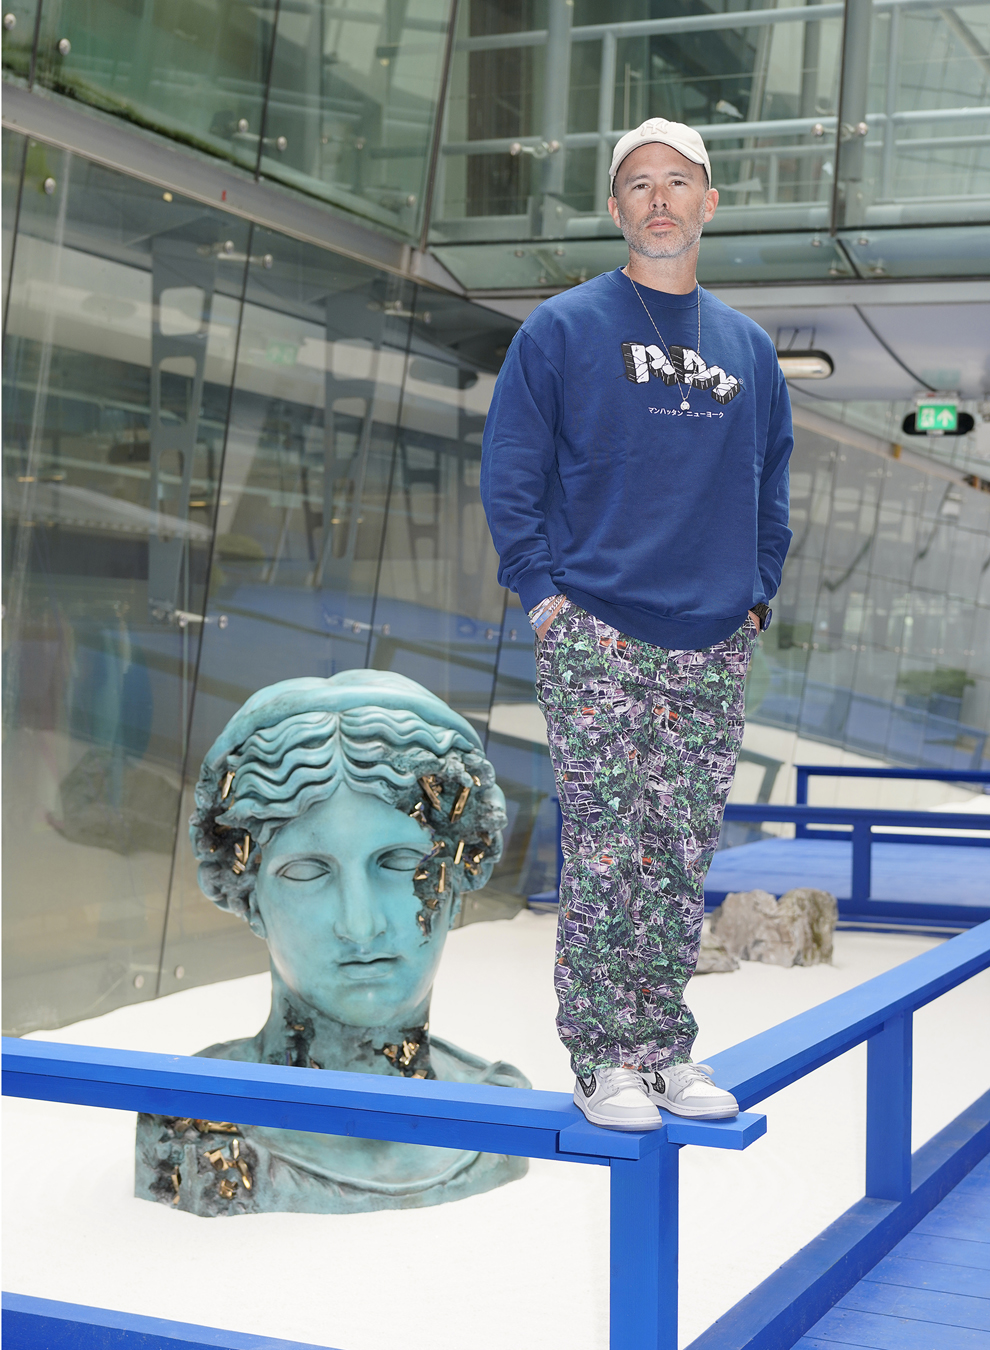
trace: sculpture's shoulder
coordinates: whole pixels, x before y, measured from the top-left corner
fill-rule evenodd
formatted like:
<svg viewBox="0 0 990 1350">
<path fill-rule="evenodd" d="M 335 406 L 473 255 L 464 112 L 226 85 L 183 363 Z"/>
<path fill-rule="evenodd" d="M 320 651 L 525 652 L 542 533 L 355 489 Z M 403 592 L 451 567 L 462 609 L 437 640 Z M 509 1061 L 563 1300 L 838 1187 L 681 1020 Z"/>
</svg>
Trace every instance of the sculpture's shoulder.
<svg viewBox="0 0 990 1350">
<path fill-rule="evenodd" d="M 237 1039 L 214 1044 L 197 1052 L 195 1057 L 202 1057 L 244 1062 L 260 1062 L 257 1040 L 257 1036 Z"/>
<path fill-rule="evenodd" d="M 503 1061 L 490 1062 L 431 1034 L 430 1041 L 431 1063 L 437 1078 L 444 1081 L 466 1082 L 529 1089 L 533 1085 L 516 1066 Z"/>
</svg>

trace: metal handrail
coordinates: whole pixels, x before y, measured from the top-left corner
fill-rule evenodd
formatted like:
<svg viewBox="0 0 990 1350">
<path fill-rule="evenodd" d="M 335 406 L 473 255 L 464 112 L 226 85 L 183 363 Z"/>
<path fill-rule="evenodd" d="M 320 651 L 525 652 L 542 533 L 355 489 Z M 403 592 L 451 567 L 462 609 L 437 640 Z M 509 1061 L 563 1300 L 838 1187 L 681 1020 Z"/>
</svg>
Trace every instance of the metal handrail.
<svg viewBox="0 0 990 1350">
<path fill-rule="evenodd" d="M 763 121 L 717 123 L 700 125 L 695 129 L 708 141 L 777 135 L 782 136 L 811 134 L 819 125 L 825 133 L 835 133 L 836 116 L 823 116 L 815 118 L 770 119 Z M 890 115 L 880 112 L 866 114 L 867 125 L 906 124 L 990 118 L 990 105 L 972 107 L 904 110 Z M 543 143 L 540 136 L 493 138 L 447 143 L 442 147 L 444 155 L 510 153 L 515 145 L 537 148 Z M 566 149 L 586 149 L 596 147 L 604 137 L 611 141 L 626 134 L 621 128 L 604 131 L 567 133 L 560 144 Z M 764 151 L 773 147 L 758 147 L 753 153 Z"/>
<path fill-rule="evenodd" d="M 798 6 L 677 16 L 669 18 L 584 25 L 571 28 L 570 35 L 571 42 L 598 41 L 607 35 L 619 39 L 650 35 L 715 30 L 731 30 L 790 22 L 818 22 L 843 16 L 846 6 L 840 2 L 812 6 Z M 545 45 L 549 30 L 539 29 L 459 39 L 454 50 L 470 52 Z M 939 8 L 930 0 L 872 0 L 875 12 Z M 985 0 L 954 0 L 953 8 L 967 5 L 985 3 Z"/>
<path fill-rule="evenodd" d="M 731 803 L 725 807 L 725 820 L 792 823 L 802 832 L 798 837 L 814 837 L 848 842 L 851 834 L 820 830 L 812 832 L 807 828 L 812 825 L 851 825 L 852 861 L 850 901 L 854 903 L 870 902 L 872 886 L 872 845 L 878 842 L 906 844 L 956 844 L 957 840 L 931 835 L 874 835 L 874 827 L 990 831 L 990 814 L 942 813 L 839 807 L 827 807 Z M 977 847 L 990 847 L 990 834 L 985 837 L 966 837 L 957 843 Z"/>
</svg>

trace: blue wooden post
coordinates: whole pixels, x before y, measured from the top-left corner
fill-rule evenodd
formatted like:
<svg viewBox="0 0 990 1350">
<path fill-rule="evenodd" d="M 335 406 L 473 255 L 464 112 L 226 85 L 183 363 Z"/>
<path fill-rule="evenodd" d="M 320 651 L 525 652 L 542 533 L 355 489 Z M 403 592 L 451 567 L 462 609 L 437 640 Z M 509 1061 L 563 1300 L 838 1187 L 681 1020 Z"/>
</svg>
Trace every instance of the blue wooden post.
<svg viewBox="0 0 990 1350">
<path fill-rule="evenodd" d="M 797 805 L 807 805 L 808 799 L 808 785 L 809 773 L 807 768 L 803 766 L 796 766 L 797 780 L 795 801 Z M 807 837 L 809 832 L 807 824 L 803 822 L 797 822 L 795 826 L 795 837 L 800 838 Z"/>
<path fill-rule="evenodd" d="M 870 820 L 854 821 L 852 831 L 851 899 L 856 902 L 869 900 L 871 892 L 871 855 L 872 833 Z"/>
<path fill-rule="evenodd" d="M 666 1144 L 639 1161 L 611 1160 L 610 1245 L 610 1350 L 677 1350 L 678 1242 L 678 1145 Z"/>
<path fill-rule="evenodd" d="M 892 1016 L 867 1042 L 867 1096 L 866 1193 L 868 1197 L 897 1201 L 905 1200 L 911 1193 L 912 1058 L 913 1017 L 911 1010 Z"/>
</svg>

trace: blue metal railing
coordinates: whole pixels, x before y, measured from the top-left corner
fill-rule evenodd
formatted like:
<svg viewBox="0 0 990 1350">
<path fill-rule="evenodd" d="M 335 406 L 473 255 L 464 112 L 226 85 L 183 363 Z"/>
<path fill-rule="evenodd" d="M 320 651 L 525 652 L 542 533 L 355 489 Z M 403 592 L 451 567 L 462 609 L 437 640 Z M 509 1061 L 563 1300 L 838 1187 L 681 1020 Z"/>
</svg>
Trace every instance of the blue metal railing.
<svg viewBox="0 0 990 1350">
<path fill-rule="evenodd" d="M 820 1248 L 830 1253 L 827 1272 L 816 1271 L 814 1254 L 802 1264 L 809 1282 L 768 1293 L 759 1308 L 729 1313 L 695 1344 L 709 1347 L 786 1346 L 840 1297 L 990 1149 L 990 1092 L 975 1113 L 954 1123 L 949 1143 L 936 1141 L 936 1164 L 924 1151 L 910 1155 L 911 1089 L 911 1019 L 914 1011 L 990 966 L 989 922 L 713 1058 L 716 1079 L 736 1095 L 744 1112 L 734 1121 L 698 1122 L 665 1115 L 661 1131 L 625 1135 L 590 1126 L 565 1094 L 312 1070 L 4 1039 L 3 1092 L 28 1098 L 459 1148 L 609 1166 L 611 1174 L 611 1350 L 677 1350 L 678 1149 L 685 1144 L 743 1149 L 765 1133 L 766 1119 L 745 1110 L 864 1041 L 868 1041 L 866 1190 L 873 1218 L 858 1220 L 841 1262 L 833 1260 L 835 1241 Z M 29 1300 L 17 1297 L 18 1345 L 51 1347 L 51 1307 L 37 1317 L 38 1336 L 31 1340 Z M 120 1330 L 122 1314 L 109 1314 L 119 1346 L 139 1346 L 145 1319 L 135 1319 L 132 1340 Z M 204 1331 L 204 1339 L 184 1344 L 216 1345 L 216 1332 Z M 739 1317 L 757 1331 L 739 1339 Z"/>
<path fill-rule="evenodd" d="M 977 830 L 990 831 L 990 814 L 945 813 L 799 805 L 793 806 L 731 803 L 725 807 L 725 820 L 792 823 L 803 828 L 805 835 L 841 842 L 852 841 L 851 901 L 863 903 L 870 900 L 872 880 L 872 845 L 877 842 L 950 846 L 990 847 L 990 836 L 954 838 L 936 835 L 916 834 L 874 834 L 874 829 L 913 827 L 917 829 Z M 812 825 L 851 826 L 850 832 L 812 831 L 807 827 Z"/>
<path fill-rule="evenodd" d="M 974 847 L 990 847 L 990 833 L 986 837 L 874 833 L 895 827 L 922 830 L 990 830 L 990 814 L 955 812 L 905 811 L 866 808 L 809 806 L 808 785 L 811 776 L 957 782 L 990 785 L 990 771 L 937 771 L 921 769 L 837 767 L 821 765 L 796 765 L 797 777 L 796 806 L 774 806 L 758 803 L 731 803 L 725 807 L 725 820 L 794 822 L 796 838 L 813 838 L 852 843 L 850 903 L 864 913 L 872 895 L 872 847 L 875 842 Z M 836 826 L 850 826 L 850 831 L 835 831 Z"/>
<path fill-rule="evenodd" d="M 980 784 L 985 787 L 990 786 L 990 771 L 971 770 L 937 771 L 925 768 L 874 768 L 795 764 L 797 780 L 795 800 L 797 805 L 808 805 L 809 778 L 815 777 L 886 779 Z M 807 824 L 802 823 L 796 827 L 796 837 L 804 837 L 809 833 Z"/>
</svg>

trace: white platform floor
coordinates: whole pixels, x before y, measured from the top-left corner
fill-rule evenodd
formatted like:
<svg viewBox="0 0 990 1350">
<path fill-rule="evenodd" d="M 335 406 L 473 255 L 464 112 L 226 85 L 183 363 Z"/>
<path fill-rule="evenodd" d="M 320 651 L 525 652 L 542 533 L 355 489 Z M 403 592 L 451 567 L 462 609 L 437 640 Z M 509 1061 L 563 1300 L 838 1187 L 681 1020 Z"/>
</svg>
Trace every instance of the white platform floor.
<svg viewBox="0 0 990 1350">
<path fill-rule="evenodd" d="M 604 1350 L 608 1343 L 607 1169 L 534 1160 L 525 1180 L 486 1195 L 430 1209 L 348 1216 L 268 1215 L 209 1221 L 133 1199 L 133 1116 L 123 1113 L 5 1099 L 4 1289 L 264 1334 L 347 1350 Z M 681 1345 L 689 1341 L 863 1194 L 865 1049 L 861 1047 L 764 1103 L 769 1133 L 742 1155 L 686 1147 L 681 1154 Z M 567 1060 L 555 1036 L 551 985 L 554 918 L 523 913 L 511 922 L 477 924 L 451 934 L 434 1000 L 432 1024 L 437 1033 L 477 1053 L 517 1063 L 539 1088 L 571 1090 Z M 838 933 L 834 966 L 788 970 L 747 963 L 734 974 L 697 977 L 688 998 L 702 1027 L 695 1057 L 701 1059 L 934 946 L 926 937 Z M 990 1086 L 990 977 L 988 971 L 917 1014 L 915 1038 L 915 1148 Z M 36 1038 L 177 1053 L 258 1029 L 267 1011 L 268 977 L 254 976 L 137 1005 Z"/>
</svg>

